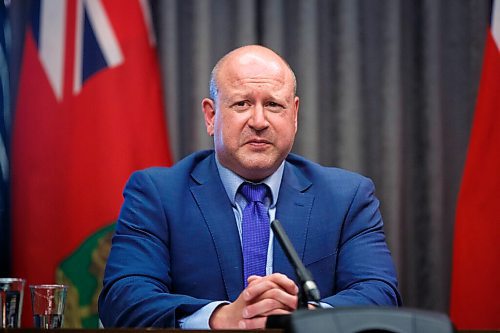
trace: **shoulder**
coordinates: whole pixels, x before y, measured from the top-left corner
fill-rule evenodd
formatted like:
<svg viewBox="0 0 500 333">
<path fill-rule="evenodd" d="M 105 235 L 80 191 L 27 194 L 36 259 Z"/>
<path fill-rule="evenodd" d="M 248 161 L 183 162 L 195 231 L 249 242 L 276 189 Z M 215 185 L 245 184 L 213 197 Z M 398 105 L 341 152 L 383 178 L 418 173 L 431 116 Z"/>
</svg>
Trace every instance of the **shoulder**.
<svg viewBox="0 0 500 333">
<path fill-rule="evenodd" d="M 286 168 L 284 181 L 303 192 L 313 194 L 320 204 L 321 207 L 326 207 L 335 202 L 340 206 L 349 207 L 353 202 L 378 203 L 375 194 L 375 187 L 372 180 L 358 173 L 343 169 L 334 167 L 327 167 L 311 161 L 305 158 L 291 153 L 287 158 Z"/>
<path fill-rule="evenodd" d="M 333 181 L 337 184 L 357 184 L 365 182 L 372 183 L 370 179 L 358 173 L 341 168 L 324 166 L 296 154 L 289 154 L 286 160 L 288 167 L 295 173 L 300 173 L 314 184 L 325 182 L 329 183 Z"/>
<path fill-rule="evenodd" d="M 131 176 L 129 182 L 141 179 L 148 178 L 155 184 L 162 184 L 164 183 L 172 185 L 189 181 L 191 173 L 203 162 L 210 159 L 214 153 L 213 150 L 203 150 L 191 154 L 185 157 L 170 167 L 151 167 L 136 171 Z"/>
</svg>

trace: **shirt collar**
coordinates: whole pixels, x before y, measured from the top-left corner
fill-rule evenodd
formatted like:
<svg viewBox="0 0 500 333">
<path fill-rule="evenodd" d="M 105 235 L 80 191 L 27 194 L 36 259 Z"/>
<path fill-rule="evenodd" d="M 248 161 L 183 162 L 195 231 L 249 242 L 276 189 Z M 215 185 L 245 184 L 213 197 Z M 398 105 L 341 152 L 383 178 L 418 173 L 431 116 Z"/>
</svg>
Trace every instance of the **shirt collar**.
<svg viewBox="0 0 500 333">
<path fill-rule="evenodd" d="M 223 166 L 219 161 L 216 154 L 215 157 L 216 163 L 219 173 L 220 177 L 225 189 L 228 196 L 233 206 L 235 205 L 236 195 L 239 188 L 241 184 L 248 181 L 238 175 L 231 170 Z M 271 175 L 258 183 L 260 184 L 264 183 L 270 188 L 272 195 L 270 208 L 274 207 L 276 204 L 283 174 L 285 161 L 283 161 L 276 171 Z"/>
</svg>

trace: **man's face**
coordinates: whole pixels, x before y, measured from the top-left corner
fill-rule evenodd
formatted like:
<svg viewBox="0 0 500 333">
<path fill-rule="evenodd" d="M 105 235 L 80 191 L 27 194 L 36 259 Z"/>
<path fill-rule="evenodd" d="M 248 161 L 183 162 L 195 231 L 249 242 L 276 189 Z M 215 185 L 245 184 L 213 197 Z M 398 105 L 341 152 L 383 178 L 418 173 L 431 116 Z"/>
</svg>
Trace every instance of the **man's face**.
<svg viewBox="0 0 500 333">
<path fill-rule="evenodd" d="M 229 60 L 221 67 L 218 77 L 218 94 L 215 102 L 208 99 L 202 101 L 208 133 L 214 136 L 214 145 L 219 161 L 225 166 L 244 178 L 256 181 L 266 178 L 276 170 L 292 148 L 297 128 L 297 118 L 299 99 L 295 96 L 293 78 L 287 66 L 277 59 L 269 59 L 265 61 L 258 57 L 247 56 L 234 60 Z"/>
</svg>

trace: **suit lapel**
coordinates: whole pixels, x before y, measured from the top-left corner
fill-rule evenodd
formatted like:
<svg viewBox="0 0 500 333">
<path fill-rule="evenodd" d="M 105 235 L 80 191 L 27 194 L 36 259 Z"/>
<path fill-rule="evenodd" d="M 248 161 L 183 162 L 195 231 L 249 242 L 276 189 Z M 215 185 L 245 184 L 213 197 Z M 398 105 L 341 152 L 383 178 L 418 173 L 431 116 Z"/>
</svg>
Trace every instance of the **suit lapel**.
<svg viewBox="0 0 500 333">
<path fill-rule="evenodd" d="M 303 260 L 310 216 L 314 199 L 314 195 L 305 191 L 313 184 L 309 180 L 302 175 L 301 171 L 290 163 L 286 162 L 277 205 L 276 217 L 281 223 L 291 241 L 299 256 Z M 295 272 L 288 260 L 276 238 L 273 243 L 273 271 L 282 273 L 295 280 L 296 276 Z"/>
<path fill-rule="evenodd" d="M 243 266 L 242 253 L 239 235 L 231 205 L 226 192 L 219 177 L 213 154 L 200 163 L 193 172 L 191 177 L 198 183 L 191 187 L 191 191 L 201 211 L 214 242 L 222 275 L 228 298 L 230 301 L 234 301 L 239 295 L 244 288 L 243 279 Z"/>
</svg>

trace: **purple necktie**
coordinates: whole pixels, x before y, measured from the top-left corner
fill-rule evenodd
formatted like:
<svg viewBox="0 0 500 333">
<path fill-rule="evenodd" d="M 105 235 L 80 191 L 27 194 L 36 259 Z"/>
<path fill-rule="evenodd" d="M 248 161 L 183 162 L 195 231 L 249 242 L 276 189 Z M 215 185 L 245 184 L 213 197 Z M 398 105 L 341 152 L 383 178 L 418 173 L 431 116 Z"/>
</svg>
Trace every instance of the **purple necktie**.
<svg viewBox="0 0 500 333">
<path fill-rule="evenodd" d="M 268 249 L 270 230 L 270 225 L 269 221 L 268 210 L 264 204 L 268 188 L 266 184 L 257 184 L 244 183 L 241 187 L 240 192 L 246 199 L 248 203 L 243 211 L 242 222 L 242 241 L 244 268 L 244 281 L 245 287 L 248 285 L 247 280 L 250 275 L 266 276 L 266 271 L 267 253 Z"/>
</svg>

